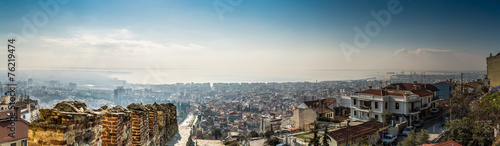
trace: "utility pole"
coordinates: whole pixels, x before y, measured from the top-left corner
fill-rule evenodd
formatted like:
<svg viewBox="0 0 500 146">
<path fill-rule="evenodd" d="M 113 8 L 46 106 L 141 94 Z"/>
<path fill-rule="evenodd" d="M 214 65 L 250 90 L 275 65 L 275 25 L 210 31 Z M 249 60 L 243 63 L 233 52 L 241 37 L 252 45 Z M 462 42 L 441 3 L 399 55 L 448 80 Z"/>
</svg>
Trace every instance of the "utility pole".
<svg viewBox="0 0 500 146">
<path fill-rule="evenodd" d="M 346 128 L 347 134 L 346 145 L 349 145 L 349 130 L 348 132 L 349 124 L 350 120 L 348 118 L 347 123 L 347 127 Z"/>
</svg>

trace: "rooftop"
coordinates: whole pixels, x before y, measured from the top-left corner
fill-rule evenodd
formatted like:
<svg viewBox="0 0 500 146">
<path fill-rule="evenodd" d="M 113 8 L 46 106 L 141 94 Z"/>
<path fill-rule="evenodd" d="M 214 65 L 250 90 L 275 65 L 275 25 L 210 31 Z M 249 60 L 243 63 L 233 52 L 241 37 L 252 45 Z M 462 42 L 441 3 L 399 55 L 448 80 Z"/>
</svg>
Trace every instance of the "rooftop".
<svg viewBox="0 0 500 146">
<path fill-rule="evenodd" d="M 328 133 L 329 136 L 339 143 L 343 143 L 346 142 L 346 138 L 347 132 L 349 135 L 349 139 L 353 140 L 364 136 L 370 135 L 378 131 L 384 127 L 383 123 L 376 121 L 369 121 L 359 125 L 353 126 L 352 127 L 339 129 Z"/>
</svg>

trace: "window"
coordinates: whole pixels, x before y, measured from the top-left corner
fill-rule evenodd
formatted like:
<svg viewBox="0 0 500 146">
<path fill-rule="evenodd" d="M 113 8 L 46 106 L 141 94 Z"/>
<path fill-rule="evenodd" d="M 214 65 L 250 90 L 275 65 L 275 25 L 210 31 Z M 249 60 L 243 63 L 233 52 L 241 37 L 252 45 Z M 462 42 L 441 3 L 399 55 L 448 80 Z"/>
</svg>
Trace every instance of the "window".
<svg viewBox="0 0 500 146">
<path fill-rule="evenodd" d="M 375 115 L 375 119 L 378 120 L 378 115 Z"/>
<path fill-rule="evenodd" d="M 15 143 L 11 143 L 11 146 L 17 146 L 17 144 Z"/>
<path fill-rule="evenodd" d="M 389 103 L 385 102 L 385 109 L 388 109 L 388 104 Z"/>
<path fill-rule="evenodd" d="M 396 102 L 395 105 L 397 110 L 398 108 L 399 110 L 399 103 Z"/>
<path fill-rule="evenodd" d="M 370 115 L 371 114 L 367 113 L 367 117 L 370 117 Z"/>
<path fill-rule="evenodd" d="M 356 104 L 356 99 L 353 99 L 353 102 L 355 106 Z"/>
<path fill-rule="evenodd" d="M 429 100 L 432 98 L 426 98 L 428 99 L 428 103 L 432 102 Z"/>
<path fill-rule="evenodd" d="M 354 115 L 357 115 L 357 113 L 358 112 L 354 111 Z"/>
<path fill-rule="evenodd" d="M 27 140 L 22 140 L 21 142 L 21 146 L 27 146 Z"/>
<path fill-rule="evenodd" d="M 375 109 L 378 109 L 378 102 L 375 102 Z"/>
</svg>

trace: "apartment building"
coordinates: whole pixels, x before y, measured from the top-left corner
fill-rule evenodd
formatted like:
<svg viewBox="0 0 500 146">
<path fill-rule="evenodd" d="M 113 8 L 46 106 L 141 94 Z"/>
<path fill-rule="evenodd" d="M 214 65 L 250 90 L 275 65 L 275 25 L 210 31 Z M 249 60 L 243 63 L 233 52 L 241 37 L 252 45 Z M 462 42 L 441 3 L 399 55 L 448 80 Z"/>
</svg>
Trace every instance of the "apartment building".
<svg viewBox="0 0 500 146">
<path fill-rule="evenodd" d="M 393 113 L 396 117 L 393 123 L 399 123 L 410 120 L 410 122 L 430 116 L 430 108 L 435 107 L 435 103 L 437 100 L 437 94 L 439 90 L 434 86 L 430 84 L 406 83 L 399 83 L 397 84 L 392 84 L 383 88 L 375 89 L 371 88 L 363 91 L 357 92 L 351 95 L 351 119 L 354 120 L 367 121 L 372 118 L 380 122 L 383 122 L 382 117 L 382 113 L 387 111 Z"/>
</svg>

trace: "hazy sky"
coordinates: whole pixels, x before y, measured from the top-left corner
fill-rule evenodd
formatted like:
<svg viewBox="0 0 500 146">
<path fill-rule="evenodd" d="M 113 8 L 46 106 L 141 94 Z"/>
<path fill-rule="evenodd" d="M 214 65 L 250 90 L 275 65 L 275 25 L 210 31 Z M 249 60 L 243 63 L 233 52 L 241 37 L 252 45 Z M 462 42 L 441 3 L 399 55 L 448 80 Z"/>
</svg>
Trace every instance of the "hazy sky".
<svg viewBox="0 0 500 146">
<path fill-rule="evenodd" d="M 422 0 L 376 1 L 339 0 L 335 1 L 320 0 L 316 1 L 308 0 L 159 0 L 142 1 L 120 0 L 42 0 L 38 1 L 26 0 L 1 0 L 0 5 L 0 38 L 4 40 L 13 36 L 20 41 L 17 45 L 18 68 L 27 70 L 40 69 L 127 70 L 147 70 L 158 68 L 158 70 L 187 70 L 188 74 L 187 78 L 205 73 L 213 75 L 246 75 L 269 78 L 286 74 L 295 73 L 291 78 L 301 76 L 300 72 L 338 70 L 486 70 L 485 58 L 491 53 L 497 54 L 500 50 L 500 2 L 492 0 L 478 1 L 426 1 Z M 344 53 L 339 45 L 343 42 L 360 49 L 351 55 Z M 355 44 L 360 35 L 354 28 L 358 27 L 370 41 Z M 380 17 L 385 25 L 372 15 L 371 11 L 377 14 L 390 14 L 390 21 L 386 16 Z M 5 68 L 7 63 L 1 63 L 0 67 Z M 5 50 L 0 55 L 7 56 Z"/>
</svg>

